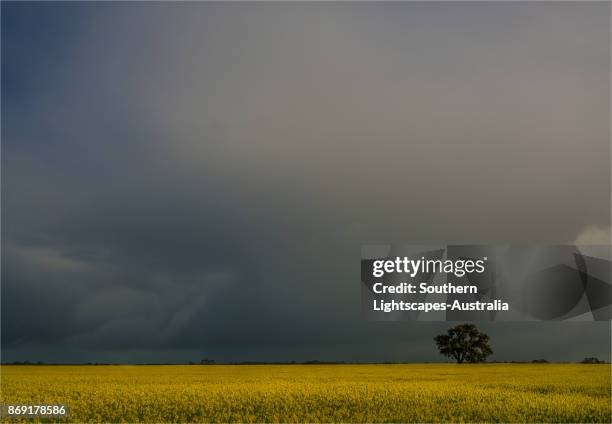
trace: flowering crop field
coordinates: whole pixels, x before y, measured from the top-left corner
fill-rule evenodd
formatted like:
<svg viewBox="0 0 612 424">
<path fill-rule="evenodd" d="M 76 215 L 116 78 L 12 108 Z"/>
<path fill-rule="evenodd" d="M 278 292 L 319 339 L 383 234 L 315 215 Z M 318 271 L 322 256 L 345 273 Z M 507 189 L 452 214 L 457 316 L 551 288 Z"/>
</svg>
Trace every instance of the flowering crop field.
<svg viewBox="0 0 612 424">
<path fill-rule="evenodd" d="M 41 421 L 98 422 L 432 422 L 611 422 L 611 365 L 545 364 L 414 364 L 410 365 L 247 365 L 169 366 L 1 366 L 2 403 L 14 405 L 66 404 L 70 410 L 67 418 L 43 419 Z M 2 422 L 19 422 L 5 416 Z"/>
</svg>

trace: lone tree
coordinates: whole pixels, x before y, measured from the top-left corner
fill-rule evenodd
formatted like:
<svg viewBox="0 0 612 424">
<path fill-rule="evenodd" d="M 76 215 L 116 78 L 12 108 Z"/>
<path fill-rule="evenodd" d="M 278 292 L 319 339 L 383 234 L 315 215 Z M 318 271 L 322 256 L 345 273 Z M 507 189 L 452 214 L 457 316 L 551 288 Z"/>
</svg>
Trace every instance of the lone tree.
<svg viewBox="0 0 612 424">
<path fill-rule="evenodd" d="M 475 325 L 471 324 L 462 324 L 449 329 L 446 334 L 438 335 L 434 339 L 441 354 L 454 359 L 460 364 L 464 362 L 475 363 L 484 361 L 493 352 L 489 344 L 489 336 L 477 329 Z"/>
</svg>

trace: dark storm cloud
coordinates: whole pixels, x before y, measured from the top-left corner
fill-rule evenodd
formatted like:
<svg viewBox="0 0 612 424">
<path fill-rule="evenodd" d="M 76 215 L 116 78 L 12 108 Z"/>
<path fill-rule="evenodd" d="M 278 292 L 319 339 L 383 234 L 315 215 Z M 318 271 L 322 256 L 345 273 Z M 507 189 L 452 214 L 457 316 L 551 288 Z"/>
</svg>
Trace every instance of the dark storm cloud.
<svg viewBox="0 0 612 424">
<path fill-rule="evenodd" d="M 607 4 L 286 4 L 73 4 L 2 4 L 2 343 L 6 359 L 173 361 L 208 352 L 227 360 L 342 359 L 367 360 L 437 360 L 430 338 L 446 324 L 363 322 L 360 316 L 358 261 L 361 243 L 512 242 L 555 243 L 574 240 L 584 228 L 609 225 L 609 25 Z M 548 356 L 552 359 L 577 359 L 588 354 L 605 354 L 609 348 L 609 324 L 497 324 L 489 327 L 502 359 Z M 581 341 L 561 354 L 548 347 L 575 337 Z"/>
</svg>

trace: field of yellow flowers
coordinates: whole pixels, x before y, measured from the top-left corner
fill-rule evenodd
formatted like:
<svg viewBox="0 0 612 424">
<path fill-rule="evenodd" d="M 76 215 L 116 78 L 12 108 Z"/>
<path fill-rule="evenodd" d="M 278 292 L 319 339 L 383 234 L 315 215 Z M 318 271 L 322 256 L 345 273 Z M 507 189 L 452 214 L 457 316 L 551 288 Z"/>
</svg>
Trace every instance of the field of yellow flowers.
<svg viewBox="0 0 612 424">
<path fill-rule="evenodd" d="M 611 365 L 533 364 L 416 364 L 412 365 L 285 365 L 139 366 L 1 366 L 2 404 L 68 404 L 70 422 L 394 422 L 438 422 L 443 421 L 486 422 L 611 422 Z M 16 422 L 3 416 L 2 422 Z"/>
</svg>

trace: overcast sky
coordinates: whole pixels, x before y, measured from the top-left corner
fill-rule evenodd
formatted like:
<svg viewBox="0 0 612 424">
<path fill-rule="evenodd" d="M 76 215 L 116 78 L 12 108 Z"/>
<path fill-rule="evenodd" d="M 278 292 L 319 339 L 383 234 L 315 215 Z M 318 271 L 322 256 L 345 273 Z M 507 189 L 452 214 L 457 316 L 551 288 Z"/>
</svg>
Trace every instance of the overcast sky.
<svg viewBox="0 0 612 424">
<path fill-rule="evenodd" d="M 139 3 L 2 3 L 2 360 L 157 362 L 188 361 L 208 357 L 223 361 L 254 360 L 441 360 L 431 339 L 448 323 L 365 322 L 360 315 L 360 244 L 537 243 L 610 242 L 610 5 L 606 3 Z M 610 357 L 610 323 L 498 323 L 482 325 L 492 337 L 495 359 L 578 360 L 585 356 Z"/>
</svg>

